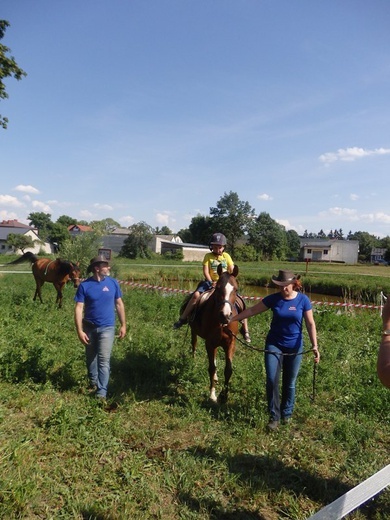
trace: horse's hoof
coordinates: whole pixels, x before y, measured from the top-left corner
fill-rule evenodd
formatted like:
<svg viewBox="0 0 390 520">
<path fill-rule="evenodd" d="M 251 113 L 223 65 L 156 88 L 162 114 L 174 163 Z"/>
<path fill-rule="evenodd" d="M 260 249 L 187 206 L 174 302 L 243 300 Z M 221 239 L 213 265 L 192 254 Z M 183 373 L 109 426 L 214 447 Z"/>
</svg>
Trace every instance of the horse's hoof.
<svg viewBox="0 0 390 520">
<path fill-rule="evenodd" d="M 221 404 L 226 404 L 228 400 L 228 393 L 226 391 L 223 391 L 219 394 L 218 399 L 218 403 Z"/>
<path fill-rule="evenodd" d="M 217 397 L 214 389 L 213 391 L 211 391 L 209 398 L 210 402 L 215 403 L 213 404 L 217 403 L 218 399 L 217 401 Z"/>
</svg>

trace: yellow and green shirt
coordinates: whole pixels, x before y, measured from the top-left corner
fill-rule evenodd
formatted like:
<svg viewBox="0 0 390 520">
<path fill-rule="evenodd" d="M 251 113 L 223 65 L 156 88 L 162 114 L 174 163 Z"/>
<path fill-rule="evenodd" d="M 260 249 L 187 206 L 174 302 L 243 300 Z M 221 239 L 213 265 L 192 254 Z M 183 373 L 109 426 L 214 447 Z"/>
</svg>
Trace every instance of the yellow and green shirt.
<svg viewBox="0 0 390 520">
<path fill-rule="evenodd" d="M 218 265 L 221 264 L 224 272 L 230 267 L 235 266 L 231 257 L 228 253 L 224 252 L 218 256 L 211 252 L 206 254 L 203 260 L 203 266 L 208 266 L 210 276 L 213 281 L 217 281 L 219 277 L 217 271 Z"/>
</svg>

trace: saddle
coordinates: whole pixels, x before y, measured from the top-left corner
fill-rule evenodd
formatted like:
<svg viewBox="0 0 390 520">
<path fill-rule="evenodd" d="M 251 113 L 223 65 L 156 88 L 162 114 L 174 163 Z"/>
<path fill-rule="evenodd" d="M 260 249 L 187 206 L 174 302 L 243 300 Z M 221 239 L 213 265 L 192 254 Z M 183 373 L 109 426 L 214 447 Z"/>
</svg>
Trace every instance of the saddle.
<svg viewBox="0 0 390 520">
<path fill-rule="evenodd" d="M 189 321 L 192 321 L 199 312 L 201 312 L 204 303 L 208 300 L 215 290 L 214 287 L 206 291 L 201 294 L 189 318 Z M 236 294 L 235 306 L 238 314 L 239 313 L 246 309 L 246 305 L 244 300 L 240 294 Z M 185 305 L 191 297 L 191 294 L 186 300 L 185 304 L 183 306 L 185 309 Z"/>
</svg>

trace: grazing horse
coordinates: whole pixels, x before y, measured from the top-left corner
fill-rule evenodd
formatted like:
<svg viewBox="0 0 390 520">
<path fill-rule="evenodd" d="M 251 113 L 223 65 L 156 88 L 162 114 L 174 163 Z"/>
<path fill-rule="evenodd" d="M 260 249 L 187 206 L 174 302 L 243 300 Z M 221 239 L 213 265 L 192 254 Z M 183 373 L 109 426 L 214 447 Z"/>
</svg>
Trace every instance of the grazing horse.
<svg viewBox="0 0 390 520">
<path fill-rule="evenodd" d="M 80 283 L 80 270 L 78 265 L 66 260 L 58 259 L 39 258 L 30 252 L 27 252 L 19 258 L 6 265 L 13 265 L 28 261 L 32 264 L 32 272 L 34 276 L 36 284 L 36 288 L 33 300 L 35 301 L 38 296 L 41 303 L 43 303 L 41 292 L 41 289 L 44 283 L 48 282 L 53 284 L 57 292 L 57 297 L 56 302 L 59 308 L 62 308 L 63 288 L 68 281 L 72 281 L 75 288 L 77 288 Z"/>
<path fill-rule="evenodd" d="M 215 402 L 226 403 L 228 396 L 228 387 L 232 372 L 232 363 L 235 350 L 235 339 L 238 332 L 238 322 L 228 323 L 231 316 L 237 314 L 235 303 L 238 286 L 236 278 L 238 271 L 238 266 L 234 267 L 233 273 L 222 272 L 222 266 L 219 264 L 218 269 L 219 278 L 214 290 L 206 292 L 194 312 L 194 316 L 189 318 L 189 323 L 191 330 L 191 339 L 193 354 L 195 354 L 198 336 L 204 339 L 207 353 L 209 366 L 208 369 L 210 381 L 210 400 Z M 218 380 L 216 370 L 216 357 L 218 347 L 222 347 L 225 354 L 224 386 L 217 399 L 215 385 Z"/>
</svg>

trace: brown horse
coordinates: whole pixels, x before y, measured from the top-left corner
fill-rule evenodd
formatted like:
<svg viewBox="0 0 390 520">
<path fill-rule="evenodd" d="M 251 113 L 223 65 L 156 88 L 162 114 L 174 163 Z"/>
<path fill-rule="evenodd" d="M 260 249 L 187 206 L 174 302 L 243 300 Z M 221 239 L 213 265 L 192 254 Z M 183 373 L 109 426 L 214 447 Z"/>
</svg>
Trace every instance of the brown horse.
<svg viewBox="0 0 390 520">
<path fill-rule="evenodd" d="M 231 316 L 237 314 L 235 303 L 238 286 L 236 278 L 238 273 L 238 267 L 235 266 L 232 275 L 227 272 L 222 272 L 221 264 L 218 268 L 219 278 L 215 288 L 209 296 L 204 292 L 206 300 L 195 310 L 194 316 L 190 318 L 189 323 L 191 330 L 191 340 L 193 353 L 195 353 L 197 342 L 197 336 L 204 339 L 207 353 L 209 366 L 208 369 L 210 381 L 210 400 L 215 402 L 226 403 L 228 396 L 228 387 L 232 372 L 232 363 L 235 350 L 235 341 L 238 331 L 238 322 L 228 323 Z M 217 381 L 216 358 L 218 347 L 222 347 L 225 354 L 224 386 L 217 399 L 215 386 Z"/>
<path fill-rule="evenodd" d="M 41 289 L 44 283 L 48 282 L 53 284 L 57 292 L 57 297 L 56 302 L 59 308 L 62 306 L 63 288 L 68 281 L 72 281 L 75 288 L 77 288 L 80 283 L 80 270 L 78 265 L 66 260 L 58 259 L 39 258 L 30 252 L 25 252 L 21 257 L 6 265 L 13 265 L 28 261 L 32 264 L 32 272 L 34 276 L 36 284 L 36 288 L 33 300 L 35 301 L 38 296 L 41 303 L 43 303 L 41 292 Z"/>
</svg>

